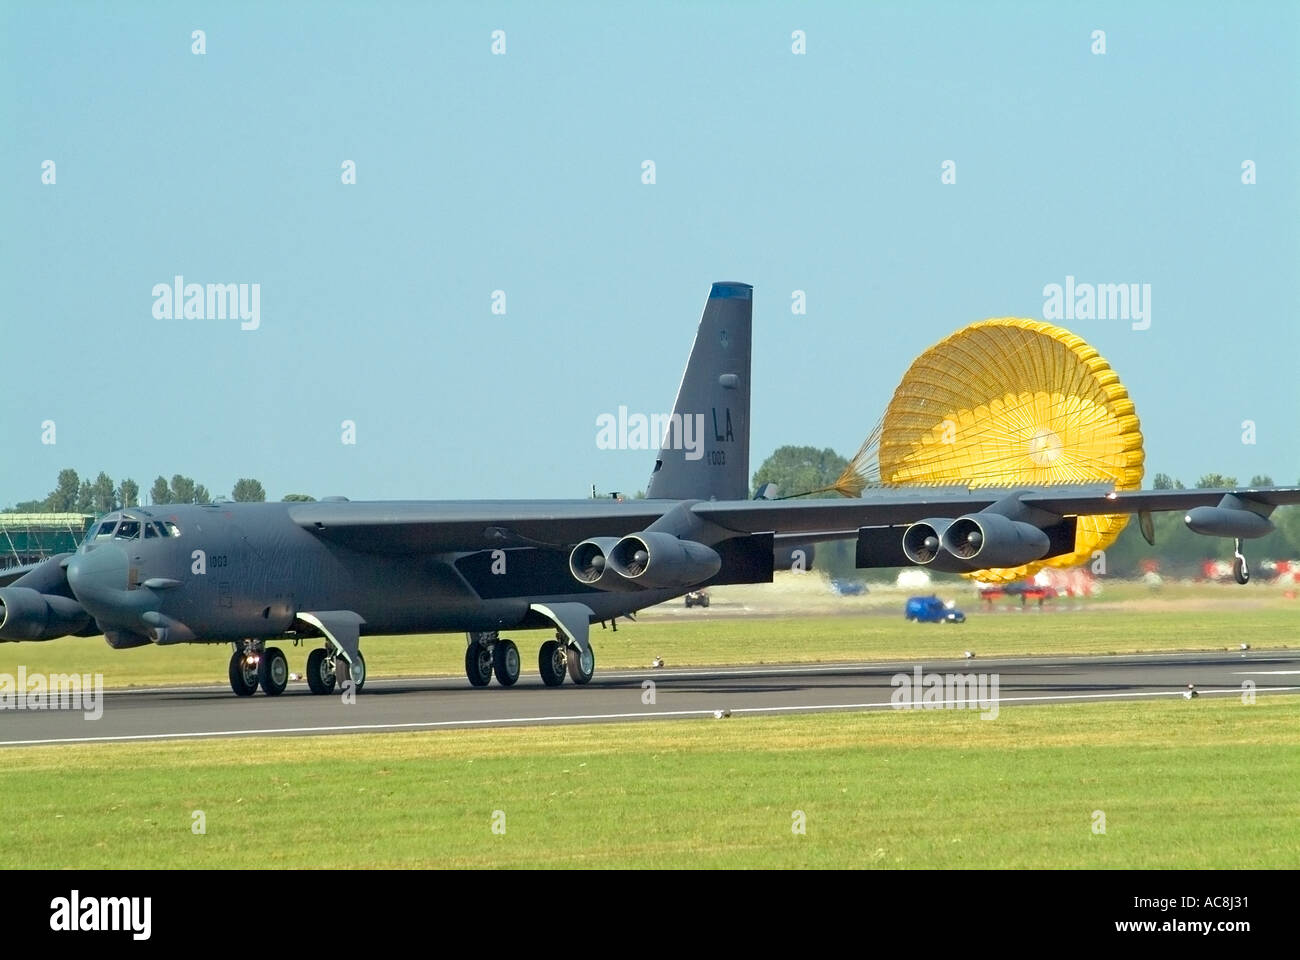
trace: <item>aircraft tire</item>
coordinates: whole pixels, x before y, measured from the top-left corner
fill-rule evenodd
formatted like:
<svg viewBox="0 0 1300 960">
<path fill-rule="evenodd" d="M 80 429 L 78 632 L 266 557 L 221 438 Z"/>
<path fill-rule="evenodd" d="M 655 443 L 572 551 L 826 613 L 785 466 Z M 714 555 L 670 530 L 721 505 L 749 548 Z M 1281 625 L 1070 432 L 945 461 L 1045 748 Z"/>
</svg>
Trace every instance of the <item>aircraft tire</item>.
<svg viewBox="0 0 1300 960">
<path fill-rule="evenodd" d="M 566 670 L 566 659 L 564 649 L 557 640 L 549 640 L 542 644 L 539 653 L 539 670 L 544 684 L 549 687 L 557 687 L 563 684 Z"/>
<path fill-rule="evenodd" d="M 306 670 L 307 681 L 312 694 L 327 695 L 333 692 L 336 682 L 334 671 L 327 651 L 323 648 L 317 648 L 309 653 Z"/>
<path fill-rule="evenodd" d="M 336 683 L 351 681 L 355 684 L 353 692 L 362 692 L 367 677 L 365 659 L 358 650 L 356 665 L 349 664 L 340 656 L 335 658 Z M 342 666 L 342 681 L 338 680 L 340 663 Z M 355 678 L 359 672 L 359 679 Z M 354 670 L 354 666 L 360 669 Z"/>
<path fill-rule="evenodd" d="M 520 670 L 520 659 L 517 647 L 511 640 L 506 639 L 497 641 L 493 649 L 493 670 L 498 681 L 501 685 L 507 687 L 512 686 L 518 681 Z"/>
<path fill-rule="evenodd" d="M 489 684 L 493 673 L 494 659 L 490 648 L 474 641 L 468 644 L 465 656 L 465 667 L 467 678 L 473 687 L 484 687 Z"/>
<path fill-rule="evenodd" d="M 584 685 L 590 682 L 594 674 L 595 664 L 594 651 L 589 643 L 585 657 L 577 647 L 570 647 L 567 651 L 567 665 L 569 676 L 576 685 Z"/>
<path fill-rule="evenodd" d="M 232 655 L 229 665 L 228 675 L 233 692 L 239 697 L 248 697 L 255 693 L 258 685 L 256 668 L 249 668 L 246 664 L 245 654 L 241 651 L 237 651 Z"/>
<path fill-rule="evenodd" d="M 260 658 L 257 671 L 258 683 L 268 696 L 277 696 L 283 692 L 287 686 L 289 671 L 286 655 L 279 648 L 267 647 Z"/>
</svg>

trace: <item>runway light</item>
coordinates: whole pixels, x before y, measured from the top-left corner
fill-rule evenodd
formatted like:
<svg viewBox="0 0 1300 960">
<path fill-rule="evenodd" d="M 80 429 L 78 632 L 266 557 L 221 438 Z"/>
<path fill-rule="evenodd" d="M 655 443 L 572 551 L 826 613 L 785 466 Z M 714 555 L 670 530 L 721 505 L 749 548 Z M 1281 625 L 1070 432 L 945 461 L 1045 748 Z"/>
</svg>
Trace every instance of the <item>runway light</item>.
<svg viewBox="0 0 1300 960">
<path fill-rule="evenodd" d="M 1251 646 L 1247 643 L 1240 643 L 1240 650 L 1249 650 Z"/>
<path fill-rule="evenodd" d="M 663 659 L 659 657 L 655 657 L 652 663 L 652 668 L 661 668 L 665 665 Z"/>
<path fill-rule="evenodd" d="M 964 657 L 967 659 L 972 659 L 975 657 L 975 653 L 968 650 L 964 652 Z"/>
<path fill-rule="evenodd" d="M 731 716 L 731 710 L 727 708 L 713 711 L 715 719 L 720 719 Z"/>
<path fill-rule="evenodd" d="M 289 678 L 292 681 L 300 681 L 303 679 L 302 675 L 295 673 L 290 673 Z"/>
<path fill-rule="evenodd" d="M 1183 692 L 1183 697 L 1188 700 L 1198 697 L 1199 693 L 1195 688 L 1194 684 L 1190 683 L 1187 686 L 1187 690 Z"/>
</svg>

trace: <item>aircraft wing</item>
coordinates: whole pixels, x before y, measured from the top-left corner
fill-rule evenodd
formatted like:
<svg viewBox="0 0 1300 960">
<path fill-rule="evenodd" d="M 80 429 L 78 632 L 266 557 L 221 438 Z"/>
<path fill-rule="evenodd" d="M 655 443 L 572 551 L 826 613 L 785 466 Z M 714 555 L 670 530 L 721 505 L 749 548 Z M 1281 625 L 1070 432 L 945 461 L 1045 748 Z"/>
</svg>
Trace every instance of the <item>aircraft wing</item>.
<svg viewBox="0 0 1300 960">
<path fill-rule="evenodd" d="M 289 509 L 294 522 L 324 540 L 361 551 L 383 553 L 455 552 L 526 546 L 566 548 L 590 537 L 617 537 L 644 530 L 679 505 L 679 501 L 651 500 L 616 501 L 595 499 L 556 501 L 420 501 L 303 503 Z M 983 510 L 1015 492 L 1022 503 L 1062 517 L 1179 510 L 1218 504 L 1227 493 L 1270 507 L 1300 502 L 1300 488 L 1212 489 L 1113 492 L 1108 486 L 1092 484 L 1035 488 L 927 487 L 875 489 L 853 499 L 686 501 L 689 510 L 701 520 L 738 535 L 772 533 L 789 542 L 790 538 L 833 539 L 854 536 L 861 527 L 901 525 L 932 517 L 954 517 Z"/>
<path fill-rule="evenodd" d="M 1079 516 L 1187 510 L 1199 506 L 1215 506 L 1229 493 L 1270 507 L 1300 503 L 1300 488 L 1157 490 L 1116 492 L 1104 485 L 1032 488 L 924 488 L 869 490 L 861 498 L 790 501 L 770 500 L 697 503 L 692 510 L 697 516 L 739 533 L 774 531 L 780 534 L 810 534 L 829 539 L 854 535 L 860 527 L 899 525 L 934 517 L 954 517 L 985 509 L 1010 494 L 1024 490 L 1020 502 L 1060 516 Z"/>
<path fill-rule="evenodd" d="M 554 501 L 432 501 L 318 502 L 301 504 L 290 509 L 291 519 L 323 540 L 366 552 L 393 553 L 457 552 L 523 546 L 566 547 L 592 536 L 621 536 L 644 529 L 660 517 L 675 501 L 593 499 Z"/>
<path fill-rule="evenodd" d="M 0 569 L 0 587 L 4 587 L 9 585 L 29 572 L 36 568 L 40 564 L 27 564 L 29 565 L 18 566 Z"/>
</svg>

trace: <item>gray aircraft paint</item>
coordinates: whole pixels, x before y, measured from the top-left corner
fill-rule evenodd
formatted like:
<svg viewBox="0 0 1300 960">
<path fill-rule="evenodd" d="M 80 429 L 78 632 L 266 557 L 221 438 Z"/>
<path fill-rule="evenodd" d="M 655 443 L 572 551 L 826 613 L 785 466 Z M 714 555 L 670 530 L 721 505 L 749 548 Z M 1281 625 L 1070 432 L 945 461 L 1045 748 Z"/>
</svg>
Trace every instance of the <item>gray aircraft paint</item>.
<svg viewBox="0 0 1300 960">
<path fill-rule="evenodd" d="M 675 403 L 669 432 L 659 453 L 647 487 L 647 497 L 657 499 L 743 500 L 748 496 L 751 346 L 752 334 L 752 286 L 743 283 L 715 282 L 701 319 Z M 688 423 L 703 423 L 703 455 L 692 460 L 687 444 L 675 431 L 689 429 Z"/>
</svg>

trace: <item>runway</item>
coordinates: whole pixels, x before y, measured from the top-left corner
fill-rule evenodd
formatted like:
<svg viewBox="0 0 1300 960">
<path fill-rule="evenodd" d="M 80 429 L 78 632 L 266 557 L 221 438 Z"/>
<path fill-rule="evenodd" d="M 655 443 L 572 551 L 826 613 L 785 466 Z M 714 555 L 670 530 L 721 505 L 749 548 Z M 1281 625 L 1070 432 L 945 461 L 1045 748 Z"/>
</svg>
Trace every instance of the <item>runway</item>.
<svg viewBox="0 0 1300 960">
<path fill-rule="evenodd" d="M 524 675 L 514 688 L 470 688 L 465 678 L 370 679 L 352 704 L 339 695 L 313 696 L 303 683 L 294 683 L 279 697 L 236 698 L 226 686 L 104 692 L 102 716 L 91 720 L 80 710 L 0 710 L 0 746 L 255 736 L 308 735 L 710 717 L 723 710 L 733 716 L 838 711 L 892 709 L 897 676 L 972 674 L 995 678 L 998 710 L 1025 705 L 1111 700 L 1144 701 L 1182 697 L 1192 683 L 1200 696 L 1242 696 L 1244 682 L 1253 682 L 1257 696 L 1300 690 L 1300 651 L 1290 651 L 1098 657 L 1094 656 L 943 661 L 600 671 L 589 685 L 545 688 L 535 674 Z"/>
</svg>

